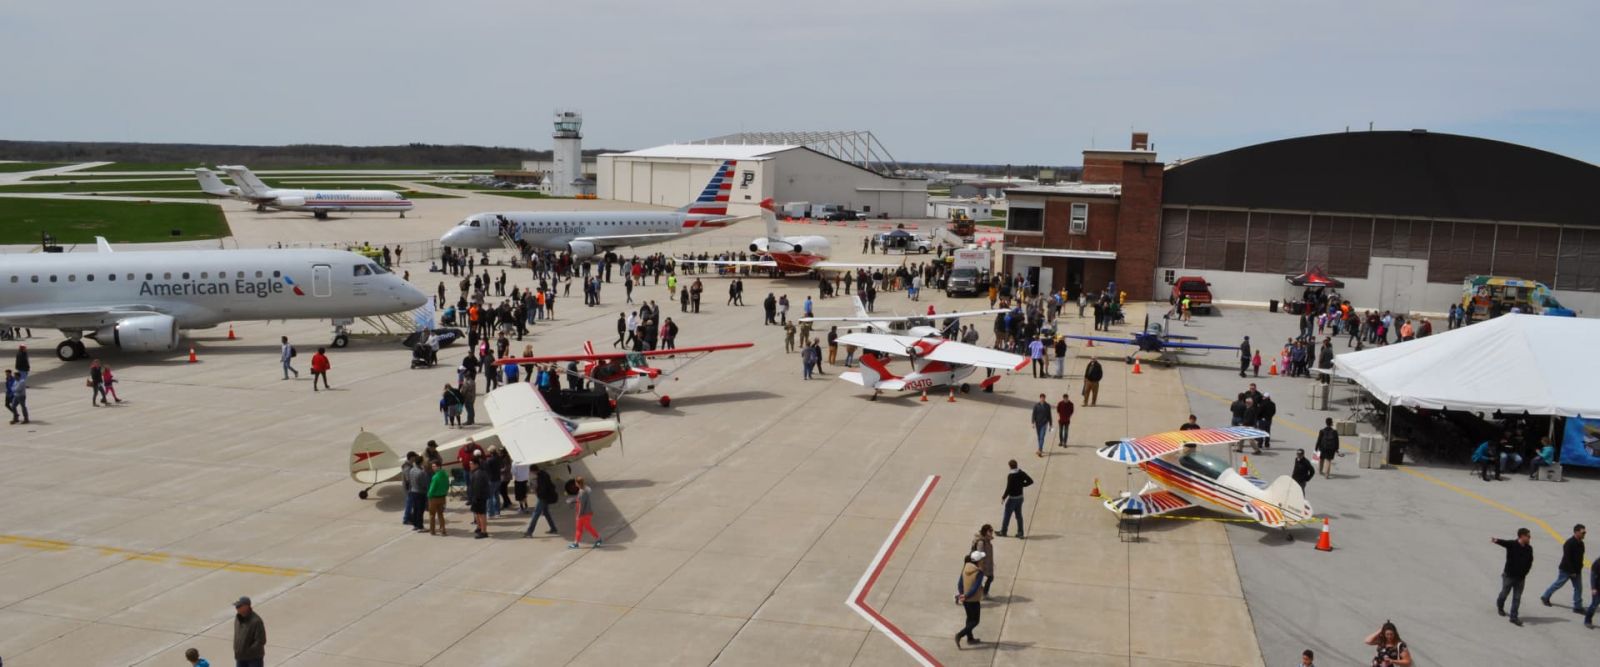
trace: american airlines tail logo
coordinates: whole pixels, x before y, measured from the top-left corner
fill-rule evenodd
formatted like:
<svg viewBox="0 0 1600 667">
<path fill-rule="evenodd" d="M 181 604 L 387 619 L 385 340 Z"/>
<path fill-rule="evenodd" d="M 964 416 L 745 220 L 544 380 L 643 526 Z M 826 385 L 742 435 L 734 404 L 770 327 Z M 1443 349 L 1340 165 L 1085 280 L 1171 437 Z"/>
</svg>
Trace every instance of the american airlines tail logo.
<svg viewBox="0 0 1600 667">
<path fill-rule="evenodd" d="M 305 296 L 304 292 L 294 282 L 288 275 L 284 275 L 283 280 L 292 290 L 295 295 L 300 296 Z"/>
</svg>

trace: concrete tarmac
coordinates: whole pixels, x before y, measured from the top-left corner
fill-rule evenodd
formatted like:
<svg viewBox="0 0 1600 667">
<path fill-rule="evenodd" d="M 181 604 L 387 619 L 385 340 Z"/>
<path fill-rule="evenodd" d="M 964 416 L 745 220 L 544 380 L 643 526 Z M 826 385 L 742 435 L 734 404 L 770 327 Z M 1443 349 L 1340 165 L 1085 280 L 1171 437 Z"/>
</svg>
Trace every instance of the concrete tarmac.
<svg viewBox="0 0 1600 667">
<path fill-rule="evenodd" d="M 795 314 L 812 281 L 747 279 L 746 308 L 725 306 L 726 281 L 708 277 L 702 314 L 680 314 L 662 286 L 639 287 L 634 299 L 655 299 L 682 328 L 679 345 L 751 340 L 755 349 L 714 354 L 666 382 L 671 409 L 637 396 L 624 399 L 625 442 L 573 467 L 596 482 L 596 522 L 607 546 L 569 551 L 566 536 L 520 537 L 527 518 L 511 512 L 491 522 L 492 540 L 471 540 L 465 507 L 451 503 L 449 538 L 415 534 L 399 522 L 403 497 L 392 483 L 362 501 L 347 474 L 349 441 L 364 427 L 402 451 L 462 434 L 443 426 L 435 403 L 462 350 L 448 349 L 438 369 L 409 370 L 409 352 L 389 338 L 364 336 L 331 355 L 333 391 L 312 393 L 303 363 L 330 336 L 326 322 L 240 322 L 234 342 L 221 330 L 195 332 L 199 363 L 181 354 L 129 354 L 90 348 L 116 371 L 124 404 L 91 408 L 79 365 L 55 362 L 47 332 L 34 331 L 33 425 L 4 427 L 6 453 L 21 464 L 0 495 L 0 654 L 11 664 L 175 664 L 190 645 L 219 665 L 229 660 L 231 600 L 249 594 L 267 623 L 271 665 L 637 664 L 913 664 L 908 656 L 844 606 L 845 599 L 926 476 L 943 478 L 868 600 L 945 664 L 1262 665 L 1251 607 L 1223 524 L 1203 521 L 1146 522 L 1142 543 L 1121 542 L 1112 515 L 1087 493 L 1096 476 L 1107 493 L 1139 484 L 1092 452 L 1104 440 L 1174 428 L 1190 410 L 1179 371 L 1146 366 L 1140 376 L 1108 358 L 1099 407 L 1079 407 L 1069 446 L 1036 458 L 1028 409 L 1039 393 L 1077 395 L 1083 360 L 1072 358 L 1066 379 L 1033 379 L 1025 371 L 1003 379 L 995 394 L 867 399 L 869 393 L 828 376 L 805 382 L 777 327 L 762 327 L 759 302 L 767 292 L 788 293 Z M 258 247 L 283 238 L 309 243 L 418 241 L 433 238 L 464 214 L 481 210 L 606 203 L 476 197 L 424 201 L 404 220 L 369 215 L 323 221 L 226 205 L 242 247 Z M 1012 457 L 1037 480 L 1026 501 L 1027 539 L 997 539 L 997 580 L 977 634 L 991 643 L 959 650 L 951 641 L 963 618 L 952 598 L 961 561 L 979 524 L 999 522 L 1006 461 Z M 537 353 L 578 352 L 586 339 L 608 350 L 623 293 L 615 281 L 603 291 L 604 307 L 585 308 L 578 297 L 557 299 L 557 320 L 538 324 L 529 340 Z M 745 223 L 684 243 L 645 248 L 670 252 L 747 244 L 760 225 Z M 970 310 L 981 300 L 909 299 L 898 291 L 880 296 L 879 311 Z M 299 346 L 302 379 L 280 380 L 276 341 L 284 334 Z M 857 259 L 862 228 L 830 227 L 838 259 Z M 438 280 L 417 257 L 403 268 L 428 292 Z M 845 299 L 818 302 L 818 314 L 845 314 Z M 570 509 L 562 506 L 556 524 L 570 536 Z M 1087 322 L 1068 315 L 1062 326 L 1086 332 Z M 528 283 L 527 272 L 510 271 L 512 285 Z M 785 225 L 793 234 L 819 231 L 815 226 Z"/>
</svg>

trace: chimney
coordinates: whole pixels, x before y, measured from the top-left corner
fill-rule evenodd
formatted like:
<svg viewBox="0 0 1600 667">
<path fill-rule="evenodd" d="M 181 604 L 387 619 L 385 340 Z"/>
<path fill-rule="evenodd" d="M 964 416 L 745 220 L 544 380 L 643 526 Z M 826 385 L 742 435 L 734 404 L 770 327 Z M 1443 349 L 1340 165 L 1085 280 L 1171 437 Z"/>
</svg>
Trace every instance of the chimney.
<svg viewBox="0 0 1600 667">
<path fill-rule="evenodd" d="M 1131 150 L 1149 150 L 1148 132 L 1136 132 L 1132 134 L 1131 145 Z"/>
</svg>

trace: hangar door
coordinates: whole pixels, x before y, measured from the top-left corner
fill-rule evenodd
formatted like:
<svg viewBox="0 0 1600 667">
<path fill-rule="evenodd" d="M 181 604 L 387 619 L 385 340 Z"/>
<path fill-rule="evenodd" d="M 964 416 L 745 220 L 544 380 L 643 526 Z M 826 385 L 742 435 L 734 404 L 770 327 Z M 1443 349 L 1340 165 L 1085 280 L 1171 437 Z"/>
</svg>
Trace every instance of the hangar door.
<svg viewBox="0 0 1600 667">
<path fill-rule="evenodd" d="M 651 193 L 649 203 L 659 205 L 677 207 L 690 202 L 689 189 L 689 177 L 690 165 L 686 164 L 652 164 Z"/>
</svg>

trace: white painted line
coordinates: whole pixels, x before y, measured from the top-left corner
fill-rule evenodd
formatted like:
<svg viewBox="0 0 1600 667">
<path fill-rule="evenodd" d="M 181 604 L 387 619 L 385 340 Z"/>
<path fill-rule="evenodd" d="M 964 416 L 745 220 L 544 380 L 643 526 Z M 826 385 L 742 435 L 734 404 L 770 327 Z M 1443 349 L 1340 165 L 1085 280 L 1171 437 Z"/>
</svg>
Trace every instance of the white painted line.
<svg viewBox="0 0 1600 667">
<path fill-rule="evenodd" d="M 891 622 L 869 606 L 865 599 L 917 516 L 940 477 L 936 475 L 930 475 L 882 545 L 869 567 L 859 580 L 846 601 L 846 605 L 898 645 L 923 667 L 942 667 L 941 663 Z"/>
</svg>

